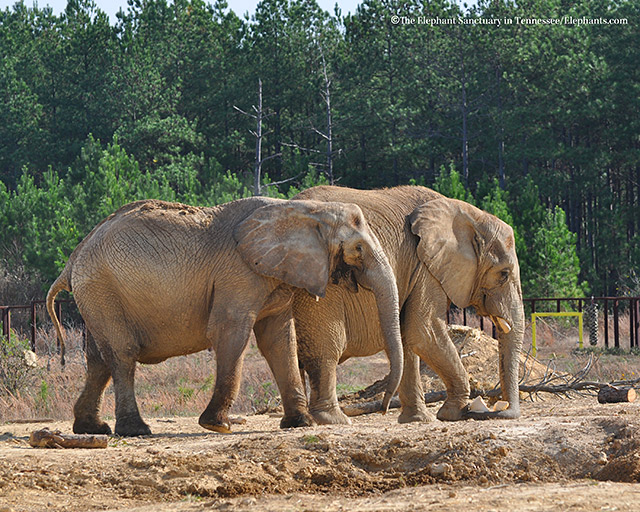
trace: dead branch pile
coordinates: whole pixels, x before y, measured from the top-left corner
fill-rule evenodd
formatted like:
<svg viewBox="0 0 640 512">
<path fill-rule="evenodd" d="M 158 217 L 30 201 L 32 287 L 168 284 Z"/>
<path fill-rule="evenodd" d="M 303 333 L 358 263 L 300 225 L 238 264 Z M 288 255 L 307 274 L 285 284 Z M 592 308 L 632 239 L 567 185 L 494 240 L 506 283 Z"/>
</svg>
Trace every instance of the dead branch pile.
<svg viewBox="0 0 640 512">
<path fill-rule="evenodd" d="M 530 354 L 522 354 L 521 362 L 519 390 L 529 399 L 540 398 L 541 393 L 551 394 L 558 397 L 570 398 L 574 395 L 597 395 L 601 389 L 611 387 L 625 389 L 640 385 L 640 379 L 630 380 L 623 380 L 607 383 L 599 382 L 586 379 L 594 363 L 593 353 L 583 368 L 574 374 L 558 372 L 553 359 L 544 365 Z M 458 326 L 450 326 L 449 333 L 457 347 L 465 367 L 470 374 L 471 398 L 482 397 L 494 399 L 502 395 L 499 384 L 491 386 L 484 385 L 488 378 L 496 378 L 498 372 L 487 368 L 498 358 L 497 341 L 476 329 Z M 381 409 L 381 400 L 377 399 L 386 384 L 382 379 L 363 391 L 341 398 L 343 410 L 349 417 L 377 412 Z M 446 400 L 446 391 L 442 389 L 425 392 L 425 400 L 427 404 Z M 391 401 L 390 408 L 400 408 L 400 400 L 396 397 Z M 428 376 L 430 371 L 426 368 L 425 372 Z M 627 395 L 635 397 L 635 392 Z"/>
</svg>

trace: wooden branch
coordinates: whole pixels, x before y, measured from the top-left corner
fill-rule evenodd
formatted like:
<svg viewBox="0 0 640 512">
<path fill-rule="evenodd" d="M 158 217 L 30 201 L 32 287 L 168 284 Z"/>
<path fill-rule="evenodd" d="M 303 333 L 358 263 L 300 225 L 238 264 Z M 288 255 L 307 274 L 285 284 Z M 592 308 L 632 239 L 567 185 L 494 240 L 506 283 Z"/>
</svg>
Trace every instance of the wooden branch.
<svg viewBox="0 0 640 512">
<path fill-rule="evenodd" d="M 269 160 L 274 158 L 281 157 L 282 155 L 282 153 L 278 153 L 262 158 L 260 162 L 263 163 Z"/>
<path fill-rule="evenodd" d="M 257 118 L 257 116 L 244 111 L 238 107 L 234 105 L 233 108 L 238 111 L 244 115 L 251 117 L 255 119 Z"/>
<path fill-rule="evenodd" d="M 623 388 L 616 386 L 608 385 L 599 389 L 598 396 L 598 403 L 609 403 L 632 402 L 636 399 L 636 391 L 632 388 Z"/>
<path fill-rule="evenodd" d="M 83 434 L 79 435 L 69 434 L 62 434 L 59 430 L 53 431 L 46 429 L 35 431 L 30 434 L 29 443 L 33 448 L 106 448 L 108 441 L 108 435 L 95 435 Z"/>
<path fill-rule="evenodd" d="M 275 186 L 292 181 L 296 179 L 301 176 L 302 173 L 299 173 L 299 174 L 293 177 L 283 180 L 275 182 L 271 182 L 264 185 L 262 185 L 266 187 L 271 186 Z"/>
</svg>

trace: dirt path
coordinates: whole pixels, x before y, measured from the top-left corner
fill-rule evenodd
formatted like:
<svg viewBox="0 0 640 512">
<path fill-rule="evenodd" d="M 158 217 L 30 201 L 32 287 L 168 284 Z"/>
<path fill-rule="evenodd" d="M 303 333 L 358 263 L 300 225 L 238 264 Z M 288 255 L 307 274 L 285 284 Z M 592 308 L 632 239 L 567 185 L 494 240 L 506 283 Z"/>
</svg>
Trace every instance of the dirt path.
<svg viewBox="0 0 640 512">
<path fill-rule="evenodd" d="M 45 426 L 71 432 L 71 423 L 33 424 L 6 424 L 1 427 L 0 444 L 0 511 L 64 510 L 69 511 L 104 510 L 186 511 L 206 509 L 275 511 L 318 510 L 468 510 L 471 503 L 474 510 L 639 510 L 640 488 L 637 483 L 597 482 L 597 478 L 622 482 L 640 482 L 640 404 L 599 405 L 594 398 L 523 404 L 523 417 L 515 421 L 474 422 L 398 425 L 397 413 L 356 417 L 351 426 L 325 426 L 280 431 L 277 416 L 252 416 L 231 435 L 218 435 L 201 430 L 195 418 L 149 419 L 154 435 L 146 438 L 112 439 L 107 450 L 32 449 L 28 444 L 28 433 Z"/>
</svg>

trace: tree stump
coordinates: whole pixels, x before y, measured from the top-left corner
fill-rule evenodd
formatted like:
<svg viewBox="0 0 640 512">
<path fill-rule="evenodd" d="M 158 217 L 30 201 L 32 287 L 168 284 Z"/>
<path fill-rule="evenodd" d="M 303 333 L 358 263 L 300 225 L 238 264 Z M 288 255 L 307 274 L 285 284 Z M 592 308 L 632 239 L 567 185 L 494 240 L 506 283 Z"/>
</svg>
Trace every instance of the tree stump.
<svg viewBox="0 0 640 512">
<path fill-rule="evenodd" d="M 30 433 L 29 443 L 32 447 L 41 448 L 106 448 L 108 441 L 108 435 L 95 435 L 83 434 L 79 435 L 71 434 L 62 434 L 59 430 L 53 431 L 46 428 Z"/>
<path fill-rule="evenodd" d="M 608 385 L 599 389 L 598 398 L 599 403 L 610 403 L 633 402 L 636 397 L 636 391 L 632 388 L 622 388 L 610 385 Z"/>
</svg>

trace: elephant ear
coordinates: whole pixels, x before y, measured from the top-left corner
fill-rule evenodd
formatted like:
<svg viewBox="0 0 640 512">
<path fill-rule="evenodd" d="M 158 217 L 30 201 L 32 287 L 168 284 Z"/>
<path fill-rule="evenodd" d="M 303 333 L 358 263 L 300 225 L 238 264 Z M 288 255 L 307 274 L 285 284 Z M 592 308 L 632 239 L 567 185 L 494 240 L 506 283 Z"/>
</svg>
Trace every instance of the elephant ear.
<svg viewBox="0 0 640 512">
<path fill-rule="evenodd" d="M 253 270 L 259 274 L 275 278 L 293 286 L 306 289 L 311 294 L 324 297 L 329 278 L 329 250 L 318 227 L 318 220 L 314 212 L 318 207 L 307 201 L 276 202 L 259 208 L 235 228 L 234 237 L 237 243 L 237 249 L 243 259 Z"/>
<path fill-rule="evenodd" d="M 428 268 L 431 274 L 438 280 L 451 301 L 459 307 L 463 308 L 469 305 L 475 282 L 481 241 L 476 235 L 473 218 L 467 204 L 461 201 L 445 198 L 439 198 L 417 207 L 409 217 L 412 232 L 420 238 L 417 249 L 419 258 Z"/>
</svg>

